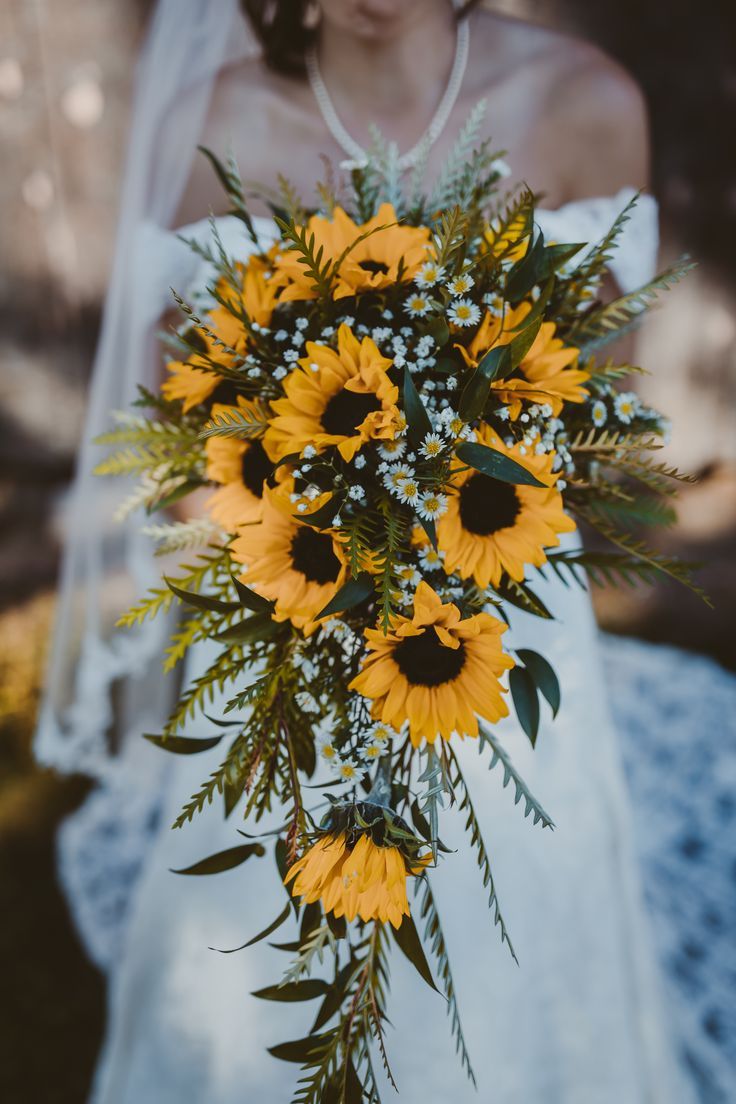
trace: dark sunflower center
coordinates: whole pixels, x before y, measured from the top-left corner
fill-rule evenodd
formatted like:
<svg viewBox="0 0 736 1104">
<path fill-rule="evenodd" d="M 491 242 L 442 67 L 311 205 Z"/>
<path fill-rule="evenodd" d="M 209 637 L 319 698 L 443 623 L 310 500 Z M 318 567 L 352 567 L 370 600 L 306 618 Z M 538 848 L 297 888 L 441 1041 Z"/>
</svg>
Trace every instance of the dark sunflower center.
<svg viewBox="0 0 736 1104">
<path fill-rule="evenodd" d="M 520 511 L 520 501 L 513 485 L 482 474 L 474 474 L 460 489 L 460 518 L 464 529 L 476 535 L 487 536 L 514 524 Z"/>
<path fill-rule="evenodd" d="M 461 671 L 465 662 L 465 649 L 462 641 L 456 650 L 442 644 L 434 627 L 430 626 L 420 635 L 407 637 L 401 640 L 394 651 L 394 659 L 405 678 L 412 684 L 433 687 L 454 679 Z"/>
<path fill-rule="evenodd" d="M 242 481 L 246 488 L 254 495 L 260 498 L 263 494 L 263 485 L 273 468 L 273 464 L 269 459 L 260 440 L 254 440 L 249 444 L 242 457 L 241 466 Z"/>
<path fill-rule="evenodd" d="M 362 394 L 343 389 L 332 397 L 328 402 L 322 416 L 322 425 L 326 432 L 332 435 L 351 436 L 362 423 L 368 414 L 379 409 L 381 404 L 376 395 L 372 393 Z"/>
<path fill-rule="evenodd" d="M 341 565 L 334 551 L 331 536 L 320 533 L 309 527 L 303 526 L 298 529 L 291 542 L 291 551 L 293 567 L 309 581 L 322 585 L 333 582 L 337 579 Z"/>
<path fill-rule="evenodd" d="M 359 263 L 359 267 L 365 271 L 372 274 L 388 274 L 389 270 L 388 265 L 383 262 L 372 260 L 364 260 Z"/>
<path fill-rule="evenodd" d="M 212 396 L 213 400 L 222 404 L 235 406 L 237 403 L 238 396 L 242 394 L 233 379 L 225 378 L 219 382 Z"/>
</svg>

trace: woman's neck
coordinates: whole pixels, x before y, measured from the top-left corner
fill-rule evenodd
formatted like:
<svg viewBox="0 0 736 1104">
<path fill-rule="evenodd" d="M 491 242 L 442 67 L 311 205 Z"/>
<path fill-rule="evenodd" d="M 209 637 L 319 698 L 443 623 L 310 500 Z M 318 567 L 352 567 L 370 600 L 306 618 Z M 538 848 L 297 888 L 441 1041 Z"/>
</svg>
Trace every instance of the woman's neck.
<svg viewBox="0 0 736 1104">
<path fill-rule="evenodd" d="M 453 8 L 449 0 L 427 0 L 408 14 L 402 26 L 391 36 L 370 36 L 357 34 L 328 20 L 322 24 L 318 46 L 318 57 L 325 84 L 344 124 L 358 142 L 367 141 L 369 124 L 375 123 L 386 137 L 397 141 L 401 149 L 413 143 L 432 117 L 444 90 L 452 67 L 456 41 L 456 26 Z"/>
</svg>

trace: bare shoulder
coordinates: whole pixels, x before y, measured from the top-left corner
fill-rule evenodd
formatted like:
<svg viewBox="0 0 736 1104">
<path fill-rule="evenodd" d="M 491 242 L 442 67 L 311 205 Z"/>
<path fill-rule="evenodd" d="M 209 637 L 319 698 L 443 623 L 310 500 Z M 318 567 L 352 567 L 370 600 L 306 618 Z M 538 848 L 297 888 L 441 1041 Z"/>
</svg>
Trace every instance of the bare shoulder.
<svg viewBox="0 0 736 1104">
<path fill-rule="evenodd" d="M 649 141 L 646 103 L 638 84 L 626 70 L 596 46 L 576 36 L 486 11 L 478 12 L 477 33 L 489 56 L 503 56 L 505 68 L 534 119 L 530 129 L 536 132 L 536 141 L 558 162 L 566 199 L 605 194 L 626 185 L 647 186 L 649 173 Z M 568 164 L 575 174 L 564 172 Z"/>
<path fill-rule="evenodd" d="M 199 143 L 222 158 L 232 152 L 245 180 L 272 186 L 285 163 L 285 151 L 300 143 L 309 129 L 310 114 L 305 106 L 303 83 L 270 71 L 257 56 L 227 66 L 218 75 Z M 176 218 L 177 226 L 198 220 L 211 212 L 221 214 L 228 208 L 227 200 L 207 159 L 199 153 L 194 160 L 189 178 Z M 254 214 L 258 212 L 258 202 L 253 205 Z"/>
</svg>

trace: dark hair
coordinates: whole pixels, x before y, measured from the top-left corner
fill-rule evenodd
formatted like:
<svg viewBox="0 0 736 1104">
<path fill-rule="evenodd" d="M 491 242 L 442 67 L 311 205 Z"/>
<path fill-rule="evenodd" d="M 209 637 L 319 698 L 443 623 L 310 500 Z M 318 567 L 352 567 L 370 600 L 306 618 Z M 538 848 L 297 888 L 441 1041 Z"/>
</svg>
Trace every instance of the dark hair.
<svg viewBox="0 0 736 1104">
<path fill-rule="evenodd" d="M 264 60 L 271 69 L 284 74 L 302 76 L 305 72 L 304 54 L 314 41 L 318 28 L 319 9 L 314 0 L 241 0 L 242 6 L 262 47 Z M 458 8 L 457 19 L 461 18 L 477 5 L 480 0 L 467 0 Z"/>
</svg>

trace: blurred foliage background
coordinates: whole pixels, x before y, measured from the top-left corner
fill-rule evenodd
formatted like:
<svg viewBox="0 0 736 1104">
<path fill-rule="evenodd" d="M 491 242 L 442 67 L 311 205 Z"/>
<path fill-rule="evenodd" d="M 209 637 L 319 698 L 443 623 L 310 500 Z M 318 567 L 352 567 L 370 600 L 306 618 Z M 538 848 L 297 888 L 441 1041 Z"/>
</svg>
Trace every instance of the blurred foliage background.
<svg viewBox="0 0 736 1104">
<path fill-rule="evenodd" d="M 110 261 L 135 57 L 151 0 L 3 0 L 0 10 L 0 257 L 0 855 L 0 965 L 7 995 L 0 1021 L 0 1100 L 76 1104 L 84 1100 L 104 1021 L 104 982 L 83 956 L 54 881 L 54 834 L 56 823 L 81 801 L 89 786 L 82 778 L 62 781 L 34 767 L 30 747 L 44 657 L 53 611 L 53 590 L 59 555 L 57 522 L 82 425 L 86 389 Z M 655 537 L 661 548 L 707 564 L 700 577 L 717 605 L 712 613 L 683 591 L 662 584 L 652 593 L 598 593 L 595 601 L 602 627 L 705 652 L 736 670 L 734 553 L 736 549 L 736 275 L 733 262 L 736 232 L 736 13 L 730 0 L 697 5 L 690 0 L 498 0 L 499 10 L 579 32 L 600 44 L 634 74 L 645 91 L 651 113 L 654 162 L 653 188 L 662 208 L 663 261 L 687 249 L 701 262 L 698 271 L 675 290 L 641 335 L 641 359 L 658 370 L 645 384 L 646 396 L 674 420 L 671 459 L 701 476 L 698 485 L 684 490 L 677 527 Z"/>
</svg>

